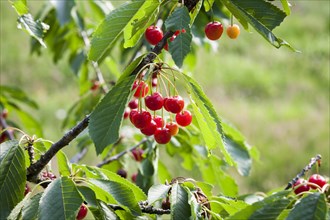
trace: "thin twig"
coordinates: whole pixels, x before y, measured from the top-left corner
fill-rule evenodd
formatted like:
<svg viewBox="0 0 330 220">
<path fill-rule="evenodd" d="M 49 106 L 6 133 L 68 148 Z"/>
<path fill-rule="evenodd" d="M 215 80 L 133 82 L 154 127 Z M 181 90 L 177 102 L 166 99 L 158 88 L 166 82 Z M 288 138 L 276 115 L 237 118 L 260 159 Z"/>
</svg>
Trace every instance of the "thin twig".
<svg viewBox="0 0 330 220">
<path fill-rule="evenodd" d="M 148 140 L 146 138 L 142 139 L 142 140 L 132 147 L 113 156 L 107 159 L 96 165 L 97 167 L 101 167 L 112 162 L 117 160 L 121 157 L 125 155 L 126 153 L 130 152 L 138 147 L 142 144 L 146 142 Z"/>
<path fill-rule="evenodd" d="M 70 163 L 77 163 L 85 156 L 88 151 L 87 147 L 84 147 L 81 151 L 76 154 L 70 159 Z"/>
<path fill-rule="evenodd" d="M 0 125 L 4 131 L 4 133 L 7 137 L 9 140 L 13 140 L 15 138 L 12 132 L 11 132 L 7 129 L 8 127 L 8 125 L 5 119 L 5 117 L 4 119 L 1 115 L 0 118 Z"/>
<path fill-rule="evenodd" d="M 310 162 L 307 166 L 306 165 L 303 169 L 298 175 L 289 182 L 285 189 L 286 190 L 292 187 L 298 180 L 300 178 L 305 175 L 306 172 L 310 170 L 315 163 L 321 160 L 321 155 L 317 154 L 319 155 L 316 155 L 316 157 L 311 158 Z"/>
<path fill-rule="evenodd" d="M 34 152 L 33 143 L 28 143 L 27 147 L 26 148 L 27 151 L 29 156 L 30 164 L 32 164 L 36 161 L 33 160 L 35 159 L 34 156 Z"/>
<path fill-rule="evenodd" d="M 152 206 L 145 205 L 144 202 L 140 202 L 139 204 L 140 208 L 143 213 L 154 214 L 161 215 L 166 214 L 170 214 L 171 210 L 170 209 L 166 209 L 156 208 Z M 119 205 L 111 204 L 107 204 L 107 206 L 111 208 L 111 209 L 115 211 L 118 210 L 124 210 L 124 208 Z"/>
</svg>

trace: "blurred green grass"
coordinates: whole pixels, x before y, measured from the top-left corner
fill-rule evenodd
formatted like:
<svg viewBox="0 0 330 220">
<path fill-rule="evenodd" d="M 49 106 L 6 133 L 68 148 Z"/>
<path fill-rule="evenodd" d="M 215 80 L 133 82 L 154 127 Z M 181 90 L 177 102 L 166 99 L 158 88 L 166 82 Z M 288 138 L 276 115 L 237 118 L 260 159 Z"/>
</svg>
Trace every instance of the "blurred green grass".
<svg viewBox="0 0 330 220">
<path fill-rule="evenodd" d="M 198 54 L 196 68 L 193 72 L 194 77 L 199 81 L 214 104 L 220 115 L 234 124 L 246 137 L 248 141 L 259 149 L 261 157 L 259 162 L 254 164 L 251 176 L 243 177 L 234 174 L 240 186 L 240 193 L 259 191 L 265 191 L 284 185 L 306 165 L 311 157 L 319 153 L 324 157 L 321 173 L 329 176 L 330 141 L 329 120 L 329 28 L 330 24 L 329 13 L 329 1 L 293 1 L 292 15 L 287 18 L 281 27 L 275 30 L 276 34 L 286 40 L 303 53 L 294 53 L 287 48 L 276 49 L 270 45 L 256 33 L 249 33 L 243 30 L 237 40 L 230 40 L 225 35 L 221 38 L 219 47 L 217 52 L 211 52 L 202 48 L 198 50 Z M 43 56 L 29 55 L 29 39 L 26 33 L 16 29 L 16 14 L 8 2 L 1 1 L 1 44 L 0 48 L 1 74 L 1 84 L 15 85 L 22 88 L 38 102 L 40 109 L 32 112 L 35 116 L 44 126 L 44 135 L 46 139 L 58 140 L 64 132 L 61 128 L 61 121 L 58 114 L 63 110 L 67 110 L 76 99 L 78 93 L 77 80 L 65 62 L 61 62 L 57 65 L 53 64 L 51 56 L 45 49 Z"/>
</svg>

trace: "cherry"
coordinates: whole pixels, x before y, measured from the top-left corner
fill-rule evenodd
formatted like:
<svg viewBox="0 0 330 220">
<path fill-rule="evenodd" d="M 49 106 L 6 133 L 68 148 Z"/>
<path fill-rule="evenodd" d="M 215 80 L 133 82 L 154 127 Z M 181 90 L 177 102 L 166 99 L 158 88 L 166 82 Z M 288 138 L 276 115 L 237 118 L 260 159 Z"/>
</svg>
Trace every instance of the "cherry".
<svg viewBox="0 0 330 220">
<path fill-rule="evenodd" d="M 134 109 L 133 110 L 132 109 L 129 115 L 129 116 L 131 123 L 133 123 L 133 119 L 134 115 L 138 114 L 139 113 L 138 110 Z"/>
<path fill-rule="evenodd" d="M 318 174 L 314 174 L 309 178 L 308 182 L 313 183 L 317 185 L 322 188 L 326 183 L 326 179 L 322 176 Z M 316 189 L 316 187 L 315 186 L 311 186 L 312 189 Z"/>
<path fill-rule="evenodd" d="M 146 134 L 144 135 L 150 136 L 154 134 L 157 128 L 157 125 L 155 121 L 154 120 L 150 120 L 152 121 L 145 127 L 141 129 L 141 133 Z"/>
<path fill-rule="evenodd" d="M 138 107 L 138 99 L 133 99 L 135 100 L 131 100 L 128 104 L 129 108 L 132 109 L 137 109 Z"/>
<path fill-rule="evenodd" d="M 171 205 L 168 196 L 165 201 L 164 199 L 162 202 L 162 209 L 166 210 L 170 209 L 170 205 Z"/>
<path fill-rule="evenodd" d="M 148 27 L 145 32 L 145 37 L 148 42 L 152 45 L 156 45 L 163 37 L 163 33 L 161 29 L 159 27 L 152 25 L 153 26 Z"/>
<path fill-rule="evenodd" d="M 26 184 L 25 189 L 24 196 L 27 194 L 31 191 L 30 187 Z"/>
<path fill-rule="evenodd" d="M 158 128 L 159 126 L 159 128 L 164 126 L 164 121 L 162 117 L 160 116 L 155 116 L 153 119 L 157 125 Z"/>
<path fill-rule="evenodd" d="M 211 40 L 216 40 L 220 38 L 223 32 L 223 26 L 220 22 L 214 21 L 216 22 L 210 22 L 206 25 L 205 30 L 204 29 L 207 38 Z"/>
<path fill-rule="evenodd" d="M 121 168 L 122 169 L 118 169 L 117 172 L 118 175 L 124 178 L 127 178 L 127 174 L 126 170 L 125 170 Z"/>
<path fill-rule="evenodd" d="M 228 26 L 226 32 L 227 32 L 227 36 L 232 39 L 236 39 L 239 35 L 240 33 L 240 29 L 238 25 L 236 24 L 231 25 L 233 26 Z"/>
<path fill-rule="evenodd" d="M 127 119 L 130 114 L 130 111 L 127 107 L 124 112 L 124 116 L 123 114 L 124 119 Z"/>
<path fill-rule="evenodd" d="M 161 94 L 157 92 L 156 92 L 151 95 L 145 97 L 145 103 L 147 107 L 151 110 L 155 111 L 161 109 L 163 106 L 163 98 Z"/>
<path fill-rule="evenodd" d="M 56 175 L 52 174 L 54 173 L 44 171 L 43 173 L 42 171 L 42 179 L 45 180 L 52 180 L 56 179 Z"/>
<path fill-rule="evenodd" d="M 93 91 L 96 91 L 100 86 L 100 82 L 96 80 L 93 80 L 92 83 L 92 85 L 90 89 Z"/>
<path fill-rule="evenodd" d="M 131 176 L 132 183 L 133 181 L 135 184 L 137 177 L 137 175 L 139 174 L 135 173 Z"/>
<path fill-rule="evenodd" d="M 144 110 L 141 110 L 143 111 L 137 113 L 132 116 L 132 122 L 135 127 L 141 129 L 145 127 L 151 122 L 152 118 L 151 114 L 148 112 Z"/>
<path fill-rule="evenodd" d="M 298 194 L 302 192 L 309 191 L 310 187 L 311 186 L 307 185 L 307 181 L 303 179 L 298 179 L 296 183 L 293 186 L 293 188 L 301 184 L 304 184 L 294 190 L 295 194 Z"/>
<path fill-rule="evenodd" d="M 171 122 L 167 123 L 165 127 L 169 129 L 171 136 L 173 136 L 177 135 L 177 134 L 179 130 L 178 124 L 177 124 L 174 122 Z"/>
<path fill-rule="evenodd" d="M 152 87 L 157 87 L 158 82 L 157 78 L 153 78 L 152 81 Z"/>
<path fill-rule="evenodd" d="M 184 127 L 189 125 L 192 121 L 192 116 L 190 112 L 191 111 L 185 110 L 177 114 L 176 115 L 176 121 L 179 125 Z"/>
<path fill-rule="evenodd" d="M 1 117 L 5 119 L 8 117 L 8 110 L 7 109 L 3 109 L 2 114 L 1 112 Z"/>
<path fill-rule="evenodd" d="M 142 161 L 143 157 L 142 156 L 144 152 L 143 149 L 139 148 L 136 148 L 131 151 L 133 156 L 136 162 L 137 161 L 139 162 Z"/>
<path fill-rule="evenodd" d="M 160 144 L 165 144 L 169 142 L 171 138 L 171 134 L 169 129 L 167 128 L 157 128 L 154 134 L 155 141 Z"/>
<path fill-rule="evenodd" d="M 76 220 L 81 220 L 85 218 L 87 214 L 88 210 L 87 206 L 84 204 L 82 204 L 80 208 L 76 217 Z"/>
<path fill-rule="evenodd" d="M 141 81 L 139 82 L 135 81 L 133 85 L 132 90 L 136 89 L 135 94 L 134 92 L 134 97 L 138 98 L 141 97 L 145 97 L 149 90 L 149 88 L 147 84 L 145 82 Z"/>
<path fill-rule="evenodd" d="M 184 101 L 181 96 L 172 96 L 174 97 L 169 97 L 164 100 L 164 107 L 168 112 L 175 113 L 179 113 L 184 107 Z"/>
<path fill-rule="evenodd" d="M 170 39 L 170 43 L 171 41 L 172 43 L 177 36 L 178 34 L 179 36 L 180 32 L 181 31 L 177 30 Z M 165 50 L 169 51 L 168 50 L 168 43 L 166 43 L 165 47 L 164 45 Z M 182 29 L 182 33 L 186 33 L 185 29 Z"/>
</svg>

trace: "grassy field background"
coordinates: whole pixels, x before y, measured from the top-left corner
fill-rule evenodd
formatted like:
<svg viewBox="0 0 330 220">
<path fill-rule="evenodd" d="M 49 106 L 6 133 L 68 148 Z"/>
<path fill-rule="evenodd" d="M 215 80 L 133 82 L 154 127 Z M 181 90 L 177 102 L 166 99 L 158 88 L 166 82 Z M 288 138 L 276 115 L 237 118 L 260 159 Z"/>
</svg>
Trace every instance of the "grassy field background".
<svg viewBox="0 0 330 220">
<path fill-rule="evenodd" d="M 243 30 L 240 37 L 236 40 L 231 40 L 226 37 L 222 37 L 218 50 L 214 52 L 199 48 L 196 67 L 192 74 L 199 81 L 222 117 L 231 122 L 245 135 L 250 144 L 256 146 L 260 152 L 260 161 L 254 164 L 251 176 L 243 177 L 234 174 L 240 186 L 240 193 L 259 191 L 264 191 L 283 186 L 307 164 L 310 158 L 319 153 L 323 156 L 323 163 L 320 173 L 329 176 L 330 170 L 329 89 L 330 32 L 329 1 L 292 1 L 292 15 L 285 20 L 282 26 L 275 30 L 276 34 L 291 43 L 300 53 L 295 53 L 286 48 L 276 49 L 270 45 L 252 29 L 250 33 Z M 7 1 L 1 1 L 1 44 L 0 48 L 1 74 L 1 84 L 17 85 L 30 94 L 33 99 L 38 101 L 40 109 L 32 112 L 35 116 L 44 126 L 44 135 L 46 139 L 57 140 L 64 133 L 59 122 L 61 112 L 68 110 L 78 93 L 78 82 L 66 63 L 53 64 L 51 56 L 47 52 L 41 57 L 29 54 L 29 39 L 27 34 L 16 28 L 16 14 Z"/>
</svg>

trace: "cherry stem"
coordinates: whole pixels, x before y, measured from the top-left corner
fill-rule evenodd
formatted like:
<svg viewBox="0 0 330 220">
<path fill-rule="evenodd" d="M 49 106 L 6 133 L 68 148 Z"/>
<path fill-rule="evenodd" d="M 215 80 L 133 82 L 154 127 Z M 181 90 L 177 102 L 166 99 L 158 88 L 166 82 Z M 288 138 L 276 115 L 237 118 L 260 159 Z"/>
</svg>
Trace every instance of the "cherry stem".
<svg viewBox="0 0 330 220">
<path fill-rule="evenodd" d="M 233 25 L 233 15 L 231 14 L 230 19 L 230 23 L 232 27 Z"/>
<path fill-rule="evenodd" d="M 319 154 L 314 157 L 313 156 L 310 160 L 310 162 L 307 166 L 306 165 L 300 173 L 298 173 L 296 177 L 291 180 L 288 184 L 285 189 L 286 190 L 292 187 L 298 180 L 300 178 L 305 175 L 305 173 L 311 169 L 314 164 L 321 160 L 321 155 Z"/>
</svg>

